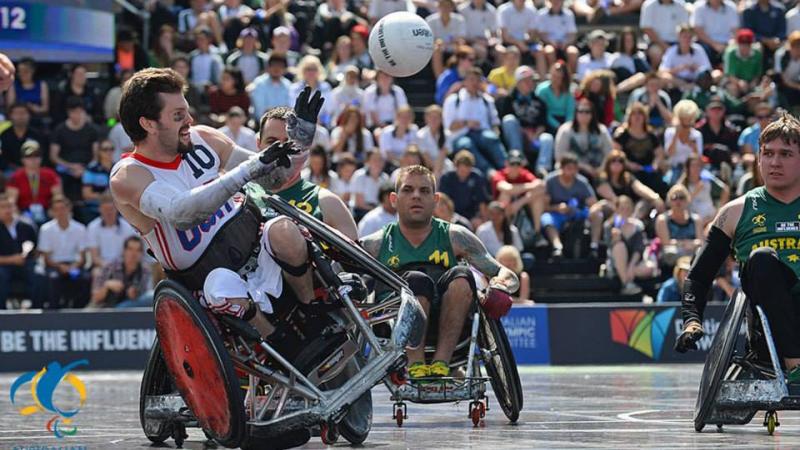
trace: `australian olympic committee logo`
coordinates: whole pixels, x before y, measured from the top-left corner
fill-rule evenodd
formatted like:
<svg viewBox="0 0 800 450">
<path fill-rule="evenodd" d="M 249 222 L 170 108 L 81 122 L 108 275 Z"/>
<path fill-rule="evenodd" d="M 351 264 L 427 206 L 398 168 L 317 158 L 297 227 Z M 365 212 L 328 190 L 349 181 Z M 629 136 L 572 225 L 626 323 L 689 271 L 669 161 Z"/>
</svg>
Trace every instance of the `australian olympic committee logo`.
<svg viewBox="0 0 800 450">
<path fill-rule="evenodd" d="M 73 418 L 84 405 L 87 397 L 86 388 L 82 380 L 70 372 L 76 367 L 88 365 L 88 360 L 84 359 L 69 363 L 63 367 L 57 362 L 52 362 L 39 371 L 33 371 L 25 373 L 16 379 L 13 383 L 10 390 L 11 404 L 18 408 L 19 415 L 30 416 L 41 412 L 55 414 L 44 424 L 47 431 L 52 432 L 56 438 L 62 438 L 66 436 L 74 436 L 77 432 L 77 426 L 73 425 Z M 62 382 L 66 382 L 78 394 L 78 404 L 72 409 L 62 409 L 54 403 L 54 394 Z M 29 383 L 33 404 L 23 406 L 17 405 L 17 394 L 20 388 Z"/>
</svg>

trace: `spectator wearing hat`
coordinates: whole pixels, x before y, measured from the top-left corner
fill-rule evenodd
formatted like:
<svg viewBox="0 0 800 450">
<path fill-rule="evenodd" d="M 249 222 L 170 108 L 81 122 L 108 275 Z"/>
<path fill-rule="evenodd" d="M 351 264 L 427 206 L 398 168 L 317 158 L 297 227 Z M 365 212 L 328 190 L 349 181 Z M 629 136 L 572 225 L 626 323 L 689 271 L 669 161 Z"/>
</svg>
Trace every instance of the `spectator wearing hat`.
<svg viewBox="0 0 800 450">
<path fill-rule="evenodd" d="M 139 45 L 137 36 L 134 32 L 128 29 L 122 28 L 117 32 L 113 74 L 118 75 L 123 71 L 128 70 L 137 71 L 145 68 L 149 66 L 149 59 L 146 51 Z"/>
<path fill-rule="evenodd" d="M 7 113 L 12 125 L 0 133 L 0 172 L 9 175 L 21 166 L 22 148 L 23 144 L 27 141 L 34 141 L 41 147 L 45 147 L 46 140 L 44 134 L 38 130 L 30 127 L 31 115 L 30 111 L 26 105 L 22 103 L 15 103 L 8 108 Z"/>
<path fill-rule="evenodd" d="M 775 54 L 775 71 L 779 76 L 777 82 L 781 105 L 794 108 L 800 103 L 800 31 L 794 31 L 789 35 L 786 45 Z"/>
<path fill-rule="evenodd" d="M 258 39 L 258 33 L 254 28 L 248 27 L 241 31 L 236 42 L 236 49 L 230 54 L 226 60 L 226 65 L 236 67 L 241 71 L 245 84 L 249 84 L 266 69 L 268 61 L 268 55 L 260 50 L 260 42 Z"/>
<path fill-rule="evenodd" d="M 351 43 L 353 48 L 353 55 L 356 61 L 357 67 L 362 70 L 367 69 L 372 69 L 374 66 L 368 48 L 369 29 L 364 24 L 356 24 L 350 31 L 349 35 L 351 39 Z"/>
<path fill-rule="evenodd" d="M 589 53 L 580 56 L 577 61 L 577 68 L 576 79 L 581 80 L 590 72 L 602 69 L 610 69 L 613 61 L 613 55 L 607 51 L 609 36 L 602 29 L 595 29 L 589 33 L 587 38 L 589 43 Z"/>
<path fill-rule="evenodd" d="M 21 283 L 27 296 L 33 297 L 35 284 L 34 265 L 35 260 L 33 251 L 37 240 L 35 229 L 30 225 L 18 219 L 14 213 L 14 204 L 6 193 L 0 193 L 0 309 L 6 309 L 6 301 L 11 293 L 13 283 Z M 33 303 L 38 303 L 36 298 Z"/>
<path fill-rule="evenodd" d="M 537 71 L 542 75 L 547 74 L 550 67 L 559 59 L 565 60 L 570 67 L 576 68 L 579 52 L 575 45 L 577 30 L 574 13 L 564 6 L 563 0 L 550 0 L 546 6 L 538 11 L 537 26 L 538 35 L 544 46 L 544 52 L 540 52 L 537 56 Z"/>
<path fill-rule="evenodd" d="M 15 171 L 9 178 L 7 184 L 7 191 L 10 200 L 16 207 L 19 212 L 29 215 L 35 223 L 41 224 L 47 221 L 47 210 L 49 209 L 51 200 L 54 196 L 62 194 L 61 179 L 55 171 L 46 167 L 42 167 L 42 155 L 39 143 L 30 139 L 22 144 L 22 167 Z"/>
<path fill-rule="evenodd" d="M 751 29 L 743 28 L 737 31 L 735 45 L 728 46 L 723 56 L 724 69 L 724 75 L 735 82 L 742 92 L 749 92 L 753 90 L 761 80 L 763 72 L 763 56 L 760 48 L 753 45 L 755 36 Z"/>
<path fill-rule="evenodd" d="M 683 256 L 678 258 L 673 270 L 673 276 L 662 284 L 657 294 L 656 303 L 675 302 L 680 302 L 684 284 L 691 267 L 691 256 Z"/>
<path fill-rule="evenodd" d="M 498 114 L 502 119 L 502 130 L 504 139 L 509 148 L 524 151 L 530 161 L 536 161 L 535 168 L 546 173 L 553 167 L 553 136 L 547 132 L 547 105 L 534 93 L 536 74 L 529 66 L 521 66 L 514 72 L 516 85 L 508 95 L 498 98 L 497 103 Z"/>
<path fill-rule="evenodd" d="M 230 138 L 238 145 L 253 152 L 258 152 L 258 146 L 255 132 L 246 126 L 247 116 L 241 107 L 235 106 L 230 109 L 226 115 L 225 125 L 219 130 L 224 134 Z"/>
<path fill-rule="evenodd" d="M 475 168 L 475 159 L 472 153 L 467 150 L 460 150 L 454 157 L 455 170 L 442 175 L 440 182 L 439 191 L 446 193 L 454 202 L 455 212 L 467 218 L 472 224 L 473 230 L 487 218 L 486 206 L 491 199 L 489 192 L 489 188 L 486 177 Z"/>
<path fill-rule="evenodd" d="M 189 54 L 191 68 L 190 82 L 197 88 L 202 91 L 211 85 L 219 84 L 224 67 L 223 61 L 219 54 L 218 49 L 212 45 L 213 35 L 212 31 L 209 27 L 201 26 L 194 31 L 196 49 Z"/>
<path fill-rule="evenodd" d="M 671 45 L 675 44 L 678 40 L 678 29 L 680 25 L 689 23 L 690 17 L 686 4 L 683 0 L 646 0 L 642 6 L 639 21 L 639 25 L 651 44 L 655 46 L 660 50 L 657 54 L 659 60 L 664 51 Z M 655 60 L 652 66 L 657 66 Z"/>
<path fill-rule="evenodd" d="M 663 73 L 664 77 L 676 86 L 682 87 L 695 81 L 699 73 L 712 70 L 708 56 L 702 46 L 693 41 L 694 35 L 692 29 L 689 25 L 681 25 L 678 34 L 678 43 L 670 46 L 664 54 L 659 70 Z"/>
<path fill-rule="evenodd" d="M 425 18 L 433 33 L 434 39 L 441 39 L 446 49 L 451 51 L 455 46 L 466 42 L 466 23 L 464 18 L 456 12 L 456 7 L 453 0 L 438 0 L 438 12 L 432 14 Z"/>
<path fill-rule="evenodd" d="M 766 55 L 771 55 L 780 47 L 787 36 L 786 17 L 786 9 L 782 4 L 768 0 L 757 0 L 742 11 L 742 27 L 750 29 L 754 32 L 756 40 L 762 44 Z"/>
<path fill-rule="evenodd" d="M 285 77 L 287 66 L 287 61 L 284 56 L 276 54 L 271 54 L 268 60 L 267 67 L 267 72 L 256 77 L 251 84 L 246 87 L 253 109 L 253 113 L 256 118 L 260 118 L 270 109 L 281 106 L 291 106 L 293 99 L 290 98 L 289 93 L 291 86 L 291 82 Z"/>
<path fill-rule="evenodd" d="M 85 110 L 83 101 L 77 97 L 70 97 L 67 101 L 67 119 L 56 127 L 51 136 L 50 151 L 50 161 L 56 165 L 56 170 L 61 176 L 65 194 L 69 199 L 77 202 L 81 200 L 82 176 L 86 167 L 92 160 L 98 149 L 99 134 L 97 128 L 90 122 Z"/>
<path fill-rule="evenodd" d="M 363 218 L 359 221 L 358 228 L 358 234 L 359 238 L 369 235 L 379 230 L 384 226 L 397 220 L 397 212 L 391 200 L 391 194 L 395 192 L 394 184 L 390 183 L 384 183 L 380 188 L 378 196 L 380 204 L 365 214 Z"/>
<path fill-rule="evenodd" d="M 520 65 L 520 53 L 517 47 L 510 46 L 503 49 L 502 58 L 502 65 L 491 70 L 487 78 L 488 82 L 492 84 L 495 88 L 493 95 L 496 97 L 507 95 L 514 87 L 516 83 L 515 72 Z"/>
<path fill-rule="evenodd" d="M 722 56 L 731 40 L 739 27 L 739 16 L 736 3 L 730 0 L 700 0 L 694 4 L 689 23 L 693 28 L 700 44 L 705 50 L 713 65 L 717 65 L 721 60 Z"/>
</svg>

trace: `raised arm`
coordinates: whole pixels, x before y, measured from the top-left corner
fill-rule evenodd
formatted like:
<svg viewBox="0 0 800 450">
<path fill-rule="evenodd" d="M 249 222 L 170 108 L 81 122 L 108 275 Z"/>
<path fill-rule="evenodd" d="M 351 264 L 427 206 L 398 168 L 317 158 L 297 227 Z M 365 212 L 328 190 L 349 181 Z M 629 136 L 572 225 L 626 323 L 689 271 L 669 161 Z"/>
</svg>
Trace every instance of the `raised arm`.
<svg viewBox="0 0 800 450">
<path fill-rule="evenodd" d="M 515 292 L 519 287 L 519 280 L 515 273 L 509 269 L 501 265 L 487 250 L 483 243 L 478 239 L 476 235 L 461 225 L 451 224 L 450 229 L 450 240 L 456 257 L 461 258 L 465 258 L 469 263 L 486 276 L 490 278 L 490 286 L 499 286 L 509 292 Z"/>
</svg>

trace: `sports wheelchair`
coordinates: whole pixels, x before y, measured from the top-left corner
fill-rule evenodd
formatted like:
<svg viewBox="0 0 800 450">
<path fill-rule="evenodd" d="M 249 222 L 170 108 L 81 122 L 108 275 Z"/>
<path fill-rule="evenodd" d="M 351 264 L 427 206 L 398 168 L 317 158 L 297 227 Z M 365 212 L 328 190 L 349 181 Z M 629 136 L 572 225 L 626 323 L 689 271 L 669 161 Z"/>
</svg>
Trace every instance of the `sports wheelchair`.
<svg viewBox="0 0 800 450">
<path fill-rule="evenodd" d="M 767 318 L 760 306 L 751 304 L 743 292 L 737 291 L 727 305 L 706 359 L 694 413 L 694 427 L 699 433 L 708 424 L 714 424 L 720 432 L 724 425 L 743 425 L 749 423 L 759 410 L 766 411 L 763 424 L 771 436 L 779 424 L 777 410 L 800 410 L 800 389 L 787 385 L 782 367 L 782 361 L 778 355 Z M 746 338 L 740 343 L 742 323 L 746 325 Z"/>
<path fill-rule="evenodd" d="M 162 281 L 156 290 L 154 310 L 158 337 L 151 351 L 140 389 L 140 421 L 146 436 L 156 444 L 172 437 L 180 448 L 186 438 L 186 427 L 199 426 L 208 438 L 226 447 L 276 448 L 276 440 L 302 431 L 298 441 L 280 443 L 284 447 L 304 444 L 310 436 L 301 434 L 317 426 L 324 444 L 333 444 L 340 434 L 353 444 L 359 444 L 367 438 L 372 422 L 371 388 L 385 378 L 397 378 L 405 369 L 404 348 L 421 346 L 425 315 L 405 281 L 379 263 L 356 244 L 318 220 L 292 206 L 275 195 L 266 198 L 268 206 L 304 227 L 310 235 L 309 245 L 316 284 L 329 296 L 325 305 L 291 305 L 280 313 L 274 304 L 277 331 L 265 341 L 249 323 L 232 316 L 217 314 L 203 308 L 188 291 L 173 281 Z M 345 281 L 334 272 L 338 263 L 370 276 L 392 289 L 393 297 L 385 306 L 393 308 L 393 325 L 387 339 L 378 339 L 370 328 L 382 318 L 378 308 L 368 307 L 356 293 L 359 284 Z"/>
</svg>

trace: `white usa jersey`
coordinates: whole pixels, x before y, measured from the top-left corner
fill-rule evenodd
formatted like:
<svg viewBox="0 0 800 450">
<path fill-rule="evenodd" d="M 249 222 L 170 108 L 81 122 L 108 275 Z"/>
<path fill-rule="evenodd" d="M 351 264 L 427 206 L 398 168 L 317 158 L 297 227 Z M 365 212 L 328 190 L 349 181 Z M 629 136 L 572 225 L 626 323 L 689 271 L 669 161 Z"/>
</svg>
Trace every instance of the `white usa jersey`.
<svg viewBox="0 0 800 450">
<path fill-rule="evenodd" d="M 166 270 L 182 270 L 191 267 L 199 258 L 210 243 L 218 230 L 240 210 L 244 199 L 238 195 L 231 198 L 210 217 L 206 221 L 187 230 L 178 230 L 172 225 L 161 220 L 156 220 L 153 230 L 142 236 L 158 260 Z M 120 168 L 130 165 L 136 165 L 147 169 L 157 181 L 166 183 L 182 192 L 209 183 L 220 176 L 221 161 L 217 153 L 202 139 L 197 131 L 192 128 L 190 132 L 193 149 L 184 155 L 179 155 L 171 162 L 154 161 L 135 152 L 124 154 L 111 170 L 112 177 Z"/>
</svg>

